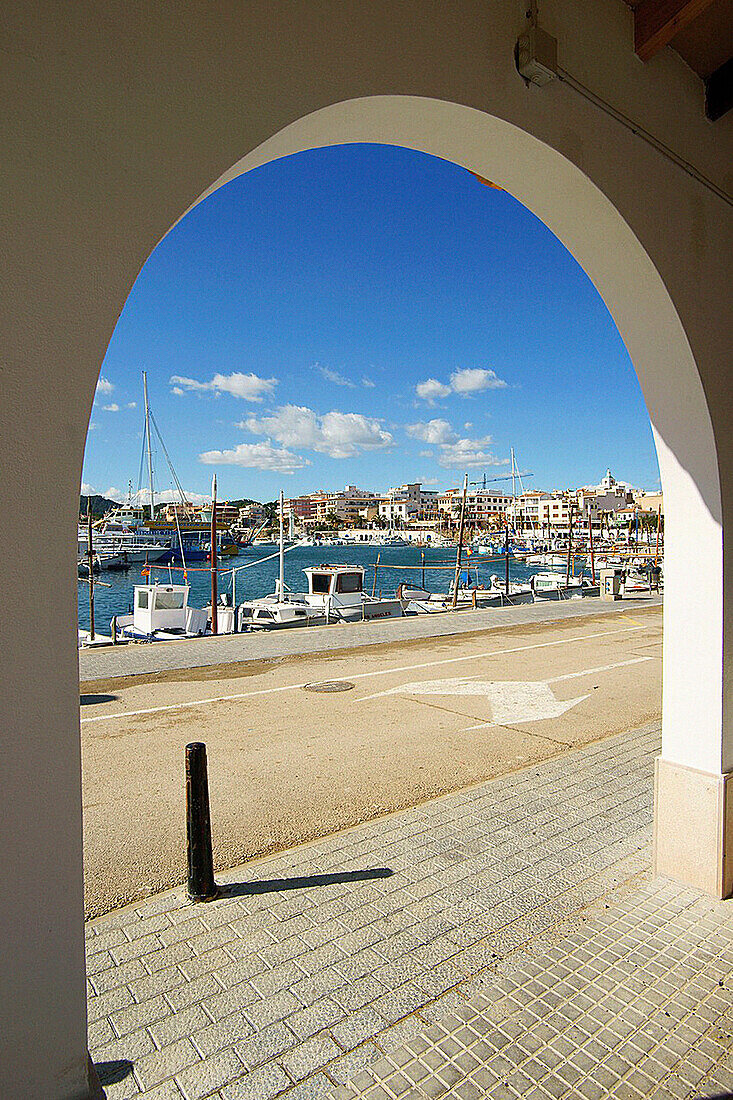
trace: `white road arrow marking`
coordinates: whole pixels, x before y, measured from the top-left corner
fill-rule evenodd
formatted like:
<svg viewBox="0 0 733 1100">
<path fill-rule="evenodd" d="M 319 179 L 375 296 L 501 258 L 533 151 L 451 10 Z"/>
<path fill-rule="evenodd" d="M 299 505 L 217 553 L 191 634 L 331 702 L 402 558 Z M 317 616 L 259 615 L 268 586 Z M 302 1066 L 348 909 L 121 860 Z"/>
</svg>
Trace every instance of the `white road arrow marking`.
<svg viewBox="0 0 733 1100">
<path fill-rule="evenodd" d="M 410 682 L 364 697 L 361 701 L 399 694 L 420 696 L 443 695 L 484 697 L 489 702 L 492 720 L 467 729 L 475 729 L 490 725 L 503 725 L 539 721 L 560 716 L 587 698 L 589 693 L 569 700 L 557 700 L 550 685 L 559 682 L 648 661 L 654 658 L 644 656 L 608 665 L 591 668 L 541 681 L 485 681 L 466 677 L 429 681 Z"/>
</svg>

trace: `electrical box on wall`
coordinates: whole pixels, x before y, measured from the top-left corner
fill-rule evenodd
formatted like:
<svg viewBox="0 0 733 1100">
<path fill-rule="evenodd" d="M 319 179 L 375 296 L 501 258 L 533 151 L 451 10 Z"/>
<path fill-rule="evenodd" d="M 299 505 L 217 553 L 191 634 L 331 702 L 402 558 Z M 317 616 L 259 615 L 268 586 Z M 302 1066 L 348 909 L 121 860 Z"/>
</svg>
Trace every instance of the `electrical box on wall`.
<svg viewBox="0 0 733 1100">
<path fill-rule="evenodd" d="M 518 71 L 527 81 L 543 87 L 557 76 L 557 40 L 552 36 L 535 25 L 519 38 L 516 47 L 516 62 Z"/>
</svg>

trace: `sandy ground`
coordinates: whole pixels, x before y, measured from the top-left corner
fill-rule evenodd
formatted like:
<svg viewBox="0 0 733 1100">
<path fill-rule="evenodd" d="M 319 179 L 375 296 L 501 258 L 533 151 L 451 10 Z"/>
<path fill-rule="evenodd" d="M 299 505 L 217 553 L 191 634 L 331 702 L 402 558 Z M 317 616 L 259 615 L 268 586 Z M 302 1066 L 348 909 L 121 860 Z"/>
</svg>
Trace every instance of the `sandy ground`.
<svg viewBox="0 0 733 1100">
<path fill-rule="evenodd" d="M 205 741 L 208 750 L 215 863 L 219 870 L 562 753 L 567 748 L 642 725 L 661 714 L 662 609 L 635 607 L 627 614 L 502 629 L 456 637 L 379 645 L 360 650 L 174 671 L 81 685 L 86 909 L 90 917 L 185 880 L 184 746 L 193 740 Z M 348 688 L 334 692 L 308 690 L 326 680 Z"/>
</svg>

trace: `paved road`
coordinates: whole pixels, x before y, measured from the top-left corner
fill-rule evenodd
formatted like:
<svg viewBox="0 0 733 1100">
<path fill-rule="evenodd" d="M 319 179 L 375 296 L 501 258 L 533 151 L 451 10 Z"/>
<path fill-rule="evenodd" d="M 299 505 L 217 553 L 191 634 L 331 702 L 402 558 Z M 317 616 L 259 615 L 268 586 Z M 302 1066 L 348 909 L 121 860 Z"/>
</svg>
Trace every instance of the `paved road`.
<svg viewBox="0 0 733 1100">
<path fill-rule="evenodd" d="M 80 678 L 82 682 L 177 669 L 209 667 L 243 661 L 446 636 L 450 636 L 517 625 L 585 617 L 589 614 L 622 614 L 635 606 L 662 606 L 660 597 L 640 596 L 619 602 L 606 602 L 599 599 L 575 599 L 561 602 L 549 601 L 509 608 L 465 611 L 308 629 L 285 630 L 256 634 L 244 634 L 151 644 L 132 644 L 79 652 Z"/>
<path fill-rule="evenodd" d="M 662 615 L 658 606 L 631 606 L 614 615 L 602 613 L 443 638 L 386 644 L 365 648 L 139 676 L 96 685 L 82 696 L 82 730 L 87 908 L 94 915 L 182 881 L 184 871 L 183 749 L 192 740 L 205 740 L 209 750 L 215 856 L 218 867 L 226 867 L 476 783 L 655 719 L 660 714 Z M 346 690 L 327 692 L 308 690 L 328 680 Z"/>
</svg>

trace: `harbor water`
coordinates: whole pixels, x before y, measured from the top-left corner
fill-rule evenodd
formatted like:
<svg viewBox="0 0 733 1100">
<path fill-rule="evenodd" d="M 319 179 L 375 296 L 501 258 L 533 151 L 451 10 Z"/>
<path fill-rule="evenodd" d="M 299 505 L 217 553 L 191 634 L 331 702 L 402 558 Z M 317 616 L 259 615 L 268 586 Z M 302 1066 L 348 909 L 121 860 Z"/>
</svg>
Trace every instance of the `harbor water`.
<svg viewBox="0 0 733 1100">
<path fill-rule="evenodd" d="M 447 592 L 452 584 L 455 567 L 455 551 L 449 547 L 435 548 L 404 546 L 379 547 L 365 544 L 351 546 L 295 547 L 287 550 L 285 557 L 285 584 L 293 591 L 305 591 L 307 586 L 303 568 L 328 563 L 360 564 L 365 567 L 364 588 L 370 594 L 374 586 L 376 595 L 393 596 L 399 583 L 422 586 L 422 554 L 425 562 L 425 587 L 432 591 Z M 237 568 L 235 594 L 237 603 L 273 592 L 279 569 L 276 543 L 243 548 L 237 557 L 222 559 L 218 573 L 218 592 L 232 596 L 232 569 Z M 95 576 L 95 628 L 107 633 L 112 616 L 131 613 L 134 586 L 149 583 L 139 566 L 123 572 L 104 572 Z M 462 575 L 470 562 L 470 583 L 489 586 L 491 575 L 496 573 L 503 582 L 505 574 L 504 556 L 471 554 L 468 559 L 464 548 Z M 211 572 L 206 562 L 197 562 L 188 567 L 187 576 L 190 587 L 189 606 L 204 607 L 211 601 Z M 548 566 L 532 565 L 510 558 L 511 581 L 526 581 L 535 573 L 547 570 Z M 87 582 L 80 580 L 78 586 L 79 627 L 89 629 L 89 599 Z M 161 583 L 182 583 L 182 570 L 153 565 L 149 577 Z M 576 574 L 580 573 L 585 559 L 582 555 L 575 563 Z M 379 553 L 379 562 L 374 585 L 375 565 Z M 260 563 L 260 559 L 274 554 L 269 560 Z M 251 568 L 239 569 L 250 564 Z"/>
</svg>

